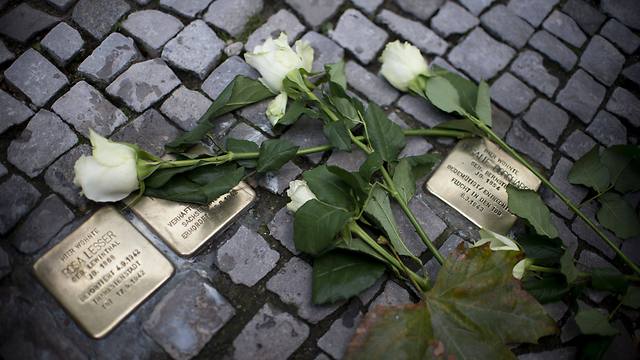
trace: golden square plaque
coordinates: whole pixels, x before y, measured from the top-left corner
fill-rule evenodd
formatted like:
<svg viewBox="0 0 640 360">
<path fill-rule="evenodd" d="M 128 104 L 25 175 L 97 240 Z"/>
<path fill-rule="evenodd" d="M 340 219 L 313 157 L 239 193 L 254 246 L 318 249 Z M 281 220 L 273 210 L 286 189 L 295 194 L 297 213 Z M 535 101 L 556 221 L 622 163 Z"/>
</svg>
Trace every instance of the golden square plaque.
<svg viewBox="0 0 640 360">
<path fill-rule="evenodd" d="M 174 202 L 150 197 L 142 197 L 130 209 L 155 231 L 175 252 L 182 256 L 190 256 L 196 252 L 213 236 L 222 231 L 228 226 L 252 204 L 256 195 L 253 189 L 246 182 L 241 182 L 228 193 L 206 206 Z"/>
<path fill-rule="evenodd" d="M 95 338 L 103 337 L 118 325 L 130 313 L 167 280 L 172 276 L 174 266 L 114 208 L 109 206 L 98 211 L 77 229 L 34 263 L 34 273 L 39 280 L 54 296 L 82 328 L 91 336 Z"/>
<path fill-rule="evenodd" d="M 508 211 L 508 197 L 506 189 L 508 184 L 525 189 L 537 190 L 541 182 L 533 173 L 489 140 L 482 138 L 473 138 L 459 141 L 452 151 L 443 161 L 426 184 L 427 190 L 458 211 L 475 224 L 480 227 L 505 235 L 518 218 Z"/>
</svg>

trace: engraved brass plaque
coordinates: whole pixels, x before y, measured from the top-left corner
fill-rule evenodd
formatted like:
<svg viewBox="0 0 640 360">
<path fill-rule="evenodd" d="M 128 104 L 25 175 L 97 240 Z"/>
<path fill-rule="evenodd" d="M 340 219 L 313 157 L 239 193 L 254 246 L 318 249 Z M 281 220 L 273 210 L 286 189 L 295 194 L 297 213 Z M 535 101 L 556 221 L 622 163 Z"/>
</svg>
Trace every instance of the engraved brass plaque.
<svg viewBox="0 0 640 360">
<path fill-rule="evenodd" d="M 516 187 L 537 190 L 541 182 L 534 174 L 493 143 L 486 139 L 474 138 L 460 141 L 443 161 L 426 184 L 427 190 L 454 208 L 478 226 L 502 234 L 506 234 L 518 217 L 508 212 L 508 198 L 506 186 L 510 183 Z"/>
<path fill-rule="evenodd" d="M 170 278 L 174 270 L 174 266 L 115 209 L 109 206 L 98 211 L 77 229 L 35 262 L 34 267 L 35 275 L 85 331 L 94 338 L 102 338 L 120 323 L 131 312 L 166 281 Z"/>
<path fill-rule="evenodd" d="M 189 256 L 193 254 L 200 248 L 214 235 L 225 229 L 229 225 L 246 209 L 255 201 L 255 193 L 247 183 L 241 182 L 228 193 L 218 198 L 207 206 L 181 203 L 149 197 L 143 197 L 130 208 L 146 223 L 177 253 L 182 256 Z"/>
</svg>

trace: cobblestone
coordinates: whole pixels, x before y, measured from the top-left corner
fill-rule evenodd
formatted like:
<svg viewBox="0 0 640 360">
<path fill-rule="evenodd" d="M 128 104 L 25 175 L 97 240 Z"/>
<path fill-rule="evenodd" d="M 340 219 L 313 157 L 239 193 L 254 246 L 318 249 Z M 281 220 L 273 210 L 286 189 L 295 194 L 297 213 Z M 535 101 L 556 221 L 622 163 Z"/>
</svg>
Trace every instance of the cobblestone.
<svg viewBox="0 0 640 360">
<path fill-rule="evenodd" d="M 586 129 L 587 132 L 602 144 L 608 147 L 611 146 L 625 144 L 627 140 L 627 131 L 625 126 L 613 115 L 605 110 L 601 110 L 596 115 L 591 123 Z"/>
<path fill-rule="evenodd" d="M 13 175 L 0 184 L 0 234 L 5 234 L 14 227 L 21 218 L 27 214 L 33 208 L 40 197 L 41 193 L 23 178 L 17 175 Z"/>
<path fill-rule="evenodd" d="M 503 5 L 496 5 L 483 15 L 480 19 L 481 23 L 500 38 L 513 46 L 517 48 L 523 47 L 534 32 L 534 28 L 521 18 L 516 15 Z"/>
<path fill-rule="evenodd" d="M 574 359 L 576 355 L 577 351 L 574 347 L 563 348 L 554 350 L 525 354 L 518 356 L 518 360 L 565 360 Z"/>
<path fill-rule="evenodd" d="M 252 51 L 256 46 L 262 44 L 268 37 L 277 37 L 282 31 L 288 35 L 289 42 L 292 43 L 304 32 L 305 28 L 303 24 L 299 21 L 297 17 L 290 12 L 284 9 L 282 9 L 268 19 L 267 22 L 262 25 L 251 34 L 247 40 L 245 47 L 248 51 Z"/>
<path fill-rule="evenodd" d="M 597 109 L 603 100 L 605 93 L 605 88 L 594 80 L 592 77 L 580 69 L 574 73 L 565 86 L 556 97 L 556 102 L 575 115 L 584 123 L 588 124 L 596 113 Z"/>
<path fill-rule="evenodd" d="M 198 121 L 205 113 L 212 103 L 206 96 L 196 91 L 188 89 L 184 86 L 179 86 L 164 102 L 160 108 L 160 111 L 183 130 L 188 131 L 192 129 L 196 126 Z"/>
<path fill-rule="evenodd" d="M 351 172 L 355 172 L 359 170 L 360 166 L 366 161 L 366 154 L 360 150 L 355 150 L 351 152 L 341 151 L 334 151 L 328 159 L 327 161 L 327 165 L 334 165 L 342 168 L 346 170 Z"/>
<path fill-rule="evenodd" d="M 132 39 L 116 32 L 109 35 L 78 67 L 78 72 L 91 80 L 103 85 L 111 82 L 115 77 L 121 73 L 134 62 L 142 58 Z"/>
<path fill-rule="evenodd" d="M 57 9 L 62 12 L 66 12 L 76 1 L 77 0 L 46 0 L 47 4 L 48 3 Z M 0 10 L 2 8 L 1 4 L 0 6 Z"/>
<path fill-rule="evenodd" d="M 295 247 L 293 236 L 293 214 L 289 212 L 285 205 L 275 215 L 272 220 L 268 225 L 269 233 L 294 255 L 298 255 L 300 252 Z"/>
<path fill-rule="evenodd" d="M 194 18 L 208 7 L 212 0 L 160 0 L 160 7 L 167 9 L 179 15 L 189 18 Z"/>
<path fill-rule="evenodd" d="M 625 88 L 617 87 L 614 91 L 606 105 L 606 109 L 612 113 L 617 115 L 629 121 L 630 124 L 635 127 L 640 127 L 640 100 Z"/>
<path fill-rule="evenodd" d="M 14 59 L 15 57 L 14 53 L 9 50 L 6 46 L 3 41 L 0 40 L 0 65 L 4 64 L 4 63 Z"/>
<path fill-rule="evenodd" d="M 580 66 L 590 73 L 596 78 L 607 85 L 612 85 L 623 67 L 625 60 L 624 56 L 610 43 L 600 36 L 596 35 L 590 41 L 580 59 Z"/>
<path fill-rule="evenodd" d="M 77 137 L 73 132 L 58 116 L 46 110 L 40 110 L 29 122 L 26 127 L 18 137 L 12 141 L 7 150 L 7 159 L 15 166 L 21 170 L 28 176 L 33 178 L 38 175 L 59 156 L 74 146 L 78 141 Z"/>
<path fill-rule="evenodd" d="M 538 0 L 534 1 L 526 0 L 510 0 L 508 4 L 509 10 L 526 20 L 532 25 L 536 27 L 541 24 L 547 15 L 558 2 L 558 0 Z"/>
<path fill-rule="evenodd" d="M 550 98 L 552 97 L 559 84 L 559 80 L 548 72 L 543 63 L 543 57 L 536 52 L 530 50 L 526 50 L 521 52 L 511 65 L 510 70 L 528 84 L 532 86 Z"/>
<path fill-rule="evenodd" d="M 11 269 L 11 264 L 9 256 L 1 247 L 0 250 L 0 280 L 10 273 L 11 273 L 12 267 Z"/>
<path fill-rule="evenodd" d="M 529 45 L 542 53 L 558 64 L 566 70 L 571 70 L 577 61 L 577 56 L 559 40 L 547 32 L 543 30 L 535 33 L 529 41 Z"/>
<path fill-rule="evenodd" d="M 423 99 L 413 95 L 404 95 L 398 100 L 397 104 L 400 109 L 412 116 L 421 123 L 429 127 L 435 126 L 442 122 L 453 119 L 452 116 L 441 111 Z"/>
<path fill-rule="evenodd" d="M 573 165 L 572 161 L 562 156 L 557 163 L 553 173 L 549 180 L 574 203 L 579 203 L 586 197 L 587 191 L 584 187 L 571 184 L 567 179 L 569 172 Z M 553 209 L 565 218 L 569 219 L 573 216 L 573 212 L 569 210 L 565 204 L 550 191 L 543 191 L 542 195 L 544 199 L 549 205 Z"/>
<path fill-rule="evenodd" d="M 352 3 L 369 14 L 373 14 L 377 9 L 383 2 L 385 0 L 352 0 Z"/>
<path fill-rule="evenodd" d="M 344 49 L 330 39 L 321 34 L 314 31 L 309 31 L 300 39 L 307 42 L 314 48 L 314 58 L 312 71 L 317 72 L 324 70 L 324 65 L 336 63 L 343 59 L 344 55 Z"/>
<path fill-rule="evenodd" d="M 115 79 L 106 89 L 107 93 L 121 100 L 132 109 L 137 112 L 142 112 L 180 85 L 180 81 L 169 67 L 161 59 L 152 59 L 144 62 L 135 64 Z"/>
<path fill-rule="evenodd" d="M 111 0 L 107 2 L 98 0 L 79 0 L 73 10 L 72 18 L 74 22 L 96 39 L 101 40 L 108 34 L 114 25 L 118 22 L 120 18 L 130 10 L 130 6 L 123 0 Z"/>
<path fill-rule="evenodd" d="M 348 50 L 361 62 L 366 65 L 370 63 L 385 44 L 388 38 L 387 33 L 373 23 L 357 10 L 352 9 L 348 9 L 341 16 L 334 30 L 330 32 L 330 37 L 339 44 Z"/>
<path fill-rule="evenodd" d="M 403 305 L 412 303 L 410 296 L 407 290 L 400 286 L 396 283 L 392 281 L 387 281 L 382 292 L 377 296 L 369 306 L 369 310 L 373 310 L 376 306 L 380 305 L 384 306 Z"/>
<path fill-rule="evenodd" d="M 577 235 L 579 239 L 589 244 L 597 249 L 609 259 L 614 259 L 616 255 L 614 251 L 608 246 L 604 242 L 582 219 L 576 217 L 573 221 L 571 227 L 572 231 Z M 614 245 L 619 246 L 622 242 L 622 241 L 600 225 L 596 225 Z M 582 209 L 594 222 L 595 205 L 592 202 Z M 582 261 L 578 260 L 579 265 Z M 608 267 L 611 267 L 610 263 Z M 602 265 L 597 267 L 603 267 Z M 581 255 L 585 252 L 583 251 Z"/>
<path fill-rule="evenodd" d="M 25 3 L 22 3 L 1 17 L 0 18 L 0 33 L 18 42 L 25 43 L 37 34 L 55 25 L 60 19 L 33 8 Z"/>
<path fill-rule="evenodd" d="M 130 123 L 120 129 L 112 136 L 112 140 L 121 141 L 137 144 L 143 149 L 154 155 L 159 156 L 164 155 L 164 145 L 178 136 L 181 132 L 173 126 L 155 109 L 149 109 L 135 119 Z"/>
<path fill-rule="evenodd" d="M 42 46 L 49 54 L 59 66 L 64 66 L 78 54 L 83 49 L 84 42 L 79 32 L 67 24 L 63 22 L 54 27 L 41 41 Z"/>
<path fill-rule="evenodd" d="M 529 110 L 523 117 L 524 121 L 541 135 L 549 142 L 553 144 L 556 144 L 560 136 L 569 123 L 569 117 L 567 113 L 547 100 L 541 99 L 537 99 L 533 104 Z"/>
<path fill-rule="evenodd" d="M 322 122 L 303 116 L 284 133 L 281 138 L 287 140 L 296 145 L 302 148 L 317 146 L 325 144 L 327 140 L 322 131 Z M 306 155 L 306 157 L 316 164 L 322 159 L 322 153 L 316 153 L 314 154 Z"/>
<path fill-rule="evenodd" d="M 259 145 L 267 139 L 261 132 L 248 125 L 243 123 L 239 123 L 228 133 L 227 138 L 231 138 L 244 140 L 248 140 L 254 142 Z"/>
<path fill-rule="evenodd" d="M 201 79 L 204 79 L 218 62 L 225 46 L 224 42 L 218 38 L 214 31 L 209 28 L 203 20 L 195 20 L 187 26 L 174 38 L 167 43 L 162 52 L 162 58 L 170 65 L 182 70 L 193 73 Z"/>
<path fill-rule="evenodd" d="M 640 86 L 640 63 L 636 63 L 627 67 L 623 72 L 623 76 L 635 83 L 635 84 Z"/>
<path fill-rule="evenodd" d="M 122 24 L 122 30 L 139 42 L 146 51 L 154 57 L 159 55 L 163 46 L 183 28 L 182 22 L 173 16 L 157 10 L 143 10 L 131 13 Z"/>
<path fill-rule="evenodd" d="M 465 243 L 464 239 L 452 233 L 446 240 L 438 249 L 441 255 L 446 258 L 461 244 Z M 440 263 L 433 257 L 427 261 L 422 270 L 429 278 L 435 280 L 439 271 L 441 267 Z"/>
<path fill-rule="evenodd" d="M 506 67 L 509 62 L 515 55 L 515 51 L 506 45 L 498 42 L 481 29 L 476 28 L 460 43 L 449 53 L 448 60 L 456 67 L 466 72 L 476 81 L 492 79 L 500 70 Z"/>
<path fill-rule="evenodd" d="M 241 35 L 246 25 L 250 18 L 260 13 L 263 8 L 263 0 L 215 0 L 209 7 L 204 16 L 204 21 L 225 31 L 235 38 Z"/>
<path fill-rule="evenodd" d="M 1 134 L 12 126 L 23 123 L 25 121 L 33 115 L 33 111 L 27 106 L 4 91 L 0 89 L 0 134 Z"/>
<path fill-rule="evenodd" d="M 237 112 L 240 116 L 246 119 L 251 123 L 257 127 L 262 131 L 270 135 L 275 135 L 273 126 L 268 118 L 267 119 L 266 112 L 267 108 L 272 99 L 266 99 L 266 100 L 250 105 L 241 109 Z"/>
<path fill-rule="evenodd" d="M 438 9 L 444 2 L 444 0 L 431 0 L 426 2 L 422 0 L 393 0 L 400 8 L 406 12 L 411 14 L 416 17 L 422 20 L 428 20 Z"/>
<path fill-rule="evenodd" d="M 366 69 L 355 62 L 351 61 L 346 63 L 345 71 L 348 83 L 352 88 L 366 96 L 371 101 L 381 106 L 386 106 L 391 104 L 398 98 L 399 94 L 389 83 L 380 76 L 373 74 Z"/>
<path fill-rule="evenodd" d="M 267 360 L 286 359 L 304 342 L 309 335 L 309 327 L 286 312 L 281 311 L 267 303 L 258 312 L 247 324 L 233 343 L 234 348 L 233 358 L 239 360 L 244 360 L 263 359 Z"/>
<path fill-rule="evenodd" d="M 610 19 L 603 27 L 601 30 L 601 35 L 616 45 L 626 53 L 631 54 L 637 50 L 640 45 L 640 37 L 636 35 L 628 28 L 614 19 Z"/>
<path fill-rule="evenodd" d="M 289 187 L 289 183 L 300 175 L 303 171 L 299 167 L 291 162 L 287 162 L 285 165 L 276 172 L 270 172 L 266 173 L 260 178 L 259 182 L 260 186 L 275 194 L 281 194 Z"/>
<path fill-rule="evenodd" d="M 555 10 L 543 23 L 543 28 L 575 47 L 581 47 L 586 40 L 586 36 L 580 29 L 575 21 L 567 15 L 559 11 Z"/>
<path fill-rule="evenodd" d="M 426 232 L 430 240 L 433 242 L 443 233 L 447 226 L 419 196 L 414 196 L 409 202 L 409 208 L 412 210 L 421 226 Z M 419 257 L 423 252 L 427 250 L 426 246 L 417 234 L 413 226 L 404 214 L 402 210 L 395 202 L 392 206 L 393 213 L 397 221 L 398 229 L 403 240 L 412 254 Z"/>
<path fill-rule="evenodd" d="M 570 157 L 575 160 L 579 159 L 589 151 L 596 145 L 595 141 L 590 137 L 580 130 L 574 130 L 565 141 L 560 148 L 560 150 L 567 154 Z"/>
<path fill-rule="evenodd" d="M 4 73 L 5 79 L 28 97 L 36 106 L 41 107 L 45 105 L 51 99 L 64 87 L 68 84 L 67 77 L 37 51 L 33 49 L 27 49 Z"/>
<path fill-rule="evenodd" d="M 342 359 L 344 356 L 350 341 L 353 336 L 354 335 L 362 317 L 362 313 L 355 307 L 350 307 L 343 315 L 332 323 L 329 329 L 318 341 L 318 347 L 325 351 L 336 359 Z"/>
<path fill-rule="evenodd" d="M 521 122 L 516 120 L 513 124 L 507 135 L 506 140 L 512 147 L 526 155 L 531 159 L 539 163 L 547 169 L 552 168 L 552 161 L 553 151 L 547 146 L 534 137 L 522 126 Z"/>
<path fill-rule="evenodd" d="M 431 20 L 431 27 L 445 37 L 454 34 L 462 34 L 473 28 L 479 24 L 478 18 L 454 2 L 448 1 L 444 5 Z"/>
<path fill-rule="evenodd" d="M 572 252 L 574 256 L 578 246 L 578 241 L 577 237 L 573 234 L 569 228 L 564 222 L 562 218 L 557 216 L 553 213 L 551 213 L 551 219 L 552 223 L 558 231 L 558 237 L 562 240 L 563 244 L 567 250 Z"/>
<path fill-rule="evenodd" d="M 311 2 L 304 0 L 286 0 L 286 3 L 302 16 L 310 26 L 316 28 L 334 15 L 338 9 L 344 2 L 344 0 L 327 0 L 319 2 Z"/>
<path fill-rule="evenodd" d="M 596 33 L 606 18 L 603 14 L 582 0 L 568 0 L 562 8 L 563 11 L 573 18 L 584 31 L 591 35 Z"/>
<path fill-rule="evenodd" d="M 294 305 L 298 308 L 298 315 L 301 317 L 314 324 L 318 322 L 335 311 L 340 304 L 326 305 L 314 305 L 311 300 L 312 286 L 312 267 L 298 257 L 293 257 L 267 282 L 266 286 L 268 290 L 278 295 L 281 301 L 287 304 Z"/>
<path fill-rule="evenodd" d="M 535 98 L 535 93 L 528 87 L 525 84 L 509 73 L 504 73 L 490 86 L 491 94 L 494 101 L 512 114 L 516 115 L 524 111 Z"/>
<path fill-rule="evenodd" d="M 48 186 L 54 191 L 62 196 L 65 200 L 79 208 L 85 208 L 87 203 L 87 199 L 81 195 L 80 190 L 73 182 L 74 174 L 73 168 L 76 161 L 81 155 L 91 155 L 91 147 L 87 145 L 79 145 L 67 152 L 52 164 L 45 173 L 45 180 Z"/>
<path fill-rule="evenodd" d="M 234 56 L 227 59 L 212 72 L 202 85 L 202 89 L 210 98 L 215 100 L 225 88 L 237 75 L 243 75 L 254 79 L 258 77 L 258 73 L 238 56 Z"/>
<path fill-rule="evenodd" d="M 11 241 L 16 248 L 22 253 L 31 254 L 36 252 L 47 244 L 63 227 L 74 219 L 74 214 L 62 201 L 57 195 L 50 195 L 42 201 L 38 207 L 27 216 L 25 220 L 12 234 Z"/>
<path fill-rule="evenodd" d="M 458 1 L 468 9 L 475 15 L 478 16 L 481 12 L 492 4 L 495 0 L 460 0 Z"/>
<path fill-rule="evenodd" d="M 614 17 L 621 22 L 630 27 L 636 30 L 640 30 L 640 3 L 633 0 L 603 0 L 601 3 L 601 7 L 604 12 Z"/>
<path fill-rule="evenodd" d="M 420 23 L 403 17 L 387 10 L 382 10 L 377 17 L 378 21 L 386 25 L 392 31 L 413 44 L 425 53 L 430 54 L 442 55 L 446 52 L 448 45 L 446 41 L 441 38 L 435 33 Z"/>
</svg>

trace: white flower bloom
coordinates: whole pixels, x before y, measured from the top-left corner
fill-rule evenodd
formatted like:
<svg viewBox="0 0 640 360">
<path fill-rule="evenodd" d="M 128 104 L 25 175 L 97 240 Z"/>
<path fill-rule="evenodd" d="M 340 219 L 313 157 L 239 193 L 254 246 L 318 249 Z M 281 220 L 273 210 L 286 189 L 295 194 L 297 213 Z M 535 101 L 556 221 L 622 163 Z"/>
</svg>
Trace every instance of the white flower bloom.
<svg viewBox="0 0 640 360">
<path fill-rule="evenodd" d="M 92 156 L 81 156 L 76 162 L 74 168 L 75 174 L 74 183 L 82 188 L 82 191 L 86 197 L 94 201 L 103 202 L 117 201 L 124 198 L 139 187 L 137 171 L 137 155 L 136 150 L 129 146 L 111 141 L 90 130 L 90 138 L 93 148 Z"/>
<path fill-rule="evenodd" d="M 269 104 L 266 111 L 266 115 L 269 120 L 274 127 L 281 118 L 285 115 L 287 103 L 288 98 L 286 92 L 282 92 L 274 98 Z"/>
<path fill-rule="evenodd" d="M 397 40 L 387 44 L 380 58 L 382 65 L 380 72 L 394 87 L 402 91 L 407 91 L 411 82 L 419 75 L 428 73 L 428 64 L 420 52 L 419 49 L 407 42 L 402 43 Z"/>
<path fill-rule="evenodd" d="M 529 266 L 533 264 L 533 260 L 529 259 L 530 258 L 525 258 L 520 261 L 513 267 L 512 272 L 513 277 L 519 280 L 521 280 Z"/>
<path fill-rule="evenodd" d="M 288 43 L 288 36 L 284 33 L 280 33 L 280 36 L 275 40 L 271 38 L 266 39 L 264 43 L 255 47 L 252 52 L 245 53 L 244 57 L 247 63 L 256 69 L 261 75 L 262 82 L 273 92 L 278 94 L 282 89 L 282 82 L 286 75 L 293 70 L 302 68 L 308 71 L 311 71 L 314 54 L 313 48 L 305 41 L 296 41 L 295 46 L 295 52 Z"/>
<path fill-rule="evenodd" d="M 315 194 L 313 193 L 304 180 L 296 180 L 291 182 L 288 190 L 287 191 L 287 195 L 291 200 L 287 205 L 287 209 L 291 211 L 291 212 L 295 212 L 303 205 L 308 201 L 316 198 Z"/>
<path fill-rule="evenodd" d="M 474 244 L 473 247 L 478 247 L 488 243 L 490 244 L 490 249 L 494 251 L 520 251 L 520 249 L 516 242 L 511 239 L 507 237 L 491 231 L 485 229 L 481 229 L 479 231 L 481 239 Z"/>
</svg>

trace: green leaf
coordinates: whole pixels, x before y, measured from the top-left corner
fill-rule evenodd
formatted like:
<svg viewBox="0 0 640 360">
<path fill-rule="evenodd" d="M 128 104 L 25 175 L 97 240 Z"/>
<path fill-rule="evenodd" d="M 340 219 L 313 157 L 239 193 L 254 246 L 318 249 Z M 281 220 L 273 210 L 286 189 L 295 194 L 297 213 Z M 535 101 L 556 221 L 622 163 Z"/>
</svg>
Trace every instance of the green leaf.
<svg viewBox="0 0 640 360">
<path fill-rule="evenodd" d="M 481 81 L 478 87 L 477 94 L 477 99 L 475 107 L 475 112 L 480 120 L 490 127 L 492 126 L 492 110 L 491 105 L 490 90 L 489 86 L 485 81 Z"/>
<path fill-rule="evenodd" d="M 603 226 L 612 231 L 620 238 L 627 239 L 640 234 L 640 222 L 637 214 L 631 205 L 619 195 L 614 193 L 606 193 L 598 199 L 602 207 L 597 211 L 597 219 Z"/>
<path fill-rule="evenodd" d="M 300 146 L 295 145 L 284 139 L 273 139 L 271 140 L 267 140 L 262 143 L 260 147 L 259 156 L 257 166 L 257 172 L 262 173 L 278 170 L 281 167 L 295 156 Z"/>
<path fill-rule="evenodd" d="M 639 309 L 640 307 L 640 287 L 634 286 L 632 286 L 627 289 L 627 291 L 622 300 L 622 304 L 626 306 L 630 307 L 634 309 Z"/>
<path fill-rule="evenodd" d="M 345 98 L 339 97 L 338 98 L 334 97 L 335 98 L 331 98 L 331 102 L 335 107 L 338 112 L 342 117 L 344 119 L 348 122 L 349 126 L 347 127 L 351 128 L 356 125 L 359 121 L 359 117 L 356 109 L 353 104 L 349 100 Z"/>
<path fill-rule="evenodd" d="M 434 127 L 434 129 L 441 129 L 452 130 L 465 131 L 469 133 L 473 134 L 479 137 L 483 137 L 484 133 L 472 122 L 468 119 L 459 119 L 451 120 L 441 123 Z"/>
<path fill-rule="evenodd" d="M 338 301 L 345 300 L 357 295 L 371 286 L 383 275 L 385 268 L 384 264 L 371 258 L 360 255 L 356 253 L 334 250 L 323 255 L 315 259 L 313 267 L 312 294 L 312 300 L 314 304 L 318 304 L 333 303 Z"/>
<path fill-rule="evenodd" d="M 345 90 L 347 89 L 347 82 L 345 74 L 345 65 L 344 61 L 340 61 L 333 64 L 325 64 L 325 71 L 329 77 L 329 81 L 338 85 Z"/>
<path fill-rule="evenodd" d="M 632 145 L 615 145 L 604 150 L 601 156 L 603 164 L 609 169 L 610 177 L 610 182 L 617 191 L 626 192 L 640 190 L 640 147 Z"/>
<path fill-rule="evenodd" d="M 255 143 L 251 141 L 228 138 L 226 141 L 226 145 L 227 151 L 238 153 L 252 152 L 257 153 L 259 152 L 259 146 Z M 240 165 L 246 168 L 255 168 L 257 165 L 257 159 L 247 159 L 238 161 Z"/>
<path fill-rule="evenodd" d="M 337 243 L 336 237 L 350 220 L 351 214 L 343 209 L 335 207 L 317 200 L 313 199 L 306 203 L 296 211 L 294 218 L 294 243 L 297 250 L 314 256 L 319 255 L 333 248 Z"/>
<path fill-rule="evenodd" d="M 433 168 L 441 159 L 439 155 L 426 153 L 422 155 L 404 157 L 409 163 L 411 167 L 414 179 L 419 179 L 427 175 Z"/>
<path fill-rule="evenodd" d="M 409 202 L 415 193 L 416 189 L 416 180 L 413 174 L 412 169 L 410 163 L 407 159 L 401 159 L 395 169 L 393 176 L 393 182 L 401 197 L 405 204 Z"/>
<path fill-rule="evenodd" d="M 327 166 L 327 169 L 332 173 L 336 175 L 343 181 L 352 189 L 352 194 L 359 198 L 360 201 L 363 202 L 367 196 L 371 185 L 362 178 L 358 172 L 350 172 L 342 168 L 335 166 Z"/>
<path fill-rule="evenodd" d="M 402 240 L 399 230 L 392 211 L 389 198 L 387 192 L 379 185 L 375 185 L 371 193 L 371 196 L 365 205 L 364 213 L 374 222 L 383 229 L 388 239 L 395 250 L 399 255 L 408 256 L 413 258 L 419 261 L 408 249 Z"/>
<path fill-rule="evenodd" d="M 370 141 L 375 151 L 380 153 L 382 159 L 389 162 L 396 160 L 399 153 L 405 145 L 405 139 L 401 128 L 396 124 L 389 120 L 381 108 L 377 105 L 370 102 L 365 114 L 364 119 L 367 129 Z"/>
<path fill-rule="evenodd" d="M 461 114 L 465 113 L 460 102 L 460 97 L 455 87 L 446 78 L 439 76 L 428 78 L 425 92 L 430 102 L 435 106 L 446 113 L 455 112 Z"/>
<path fill-rule="evenodd" d="M 575 317 L 575 320 L 581 332 L 586 335 L 614 336 L 620 332 L 610 324 L 607 314 L 592 308 L 587 307 L 584 309 L 580 309 Z"/>
<path fill-rule="evenodd" d="M 294 123 L 304 114 L 309 113 L 309 110 L 305 106 L 304 102 L 300 100 L 290 101 L 287 105 L 285 113 L 283 117 L 279 121 L 278 119 L 277 125 L 290 125 Z"/>
<path fill-rule="evenodd" d="M 560 268 L 561 272 L 564 276 L 568 284 L 572 284 L 576 282 L 577 278 L 578 278 L 579 272 L 575 265 L 572 251 L 566 250 L 561 257 L 560 262 Z"/>
<path fill-rule="evenodd" d="M 592 188 L 599 193 L 603 192 L 609 187 L 610 180 L 608 168 L 601 162 L 598 145 L 594 145 L 592 149 L 578 160 L 574 164 L 568 175 L 568 181 L 573 184 L 584 185 Z"/>
<path fill-rule="evenodd" d="M 478 95 L 478 86 L 472 81 L 452 72 L 447 71 L 439 76 L 441 76 L 448 80 L 451 85 L 455 88 L 457 93 L 459 97 L 459 102 L 461 106 L 466 112 L 471 113 L 475 113 Z"/>
<path fill-rule="evenodd" d="M 532 297 L 520 288 L 519 282 L 511 276 L 511 270 L 517 259 L 515 252 L 492 252 L 485 246 L 456 252 L 443 266 L 432 289 L 425 293 L 424 301 L 418 304 L 390 307 L 377 307 L 366 315 L 348 349 L 346 359 L 370 359 L 379 358 L 381 354 L 393 354 L 393 359 L 429 359 L 433 358 L 478 359 L 515 359 L 506 344 L 525 342 L 535 343 L 541 337 L 558 332 L 555 323 Z"/>
<path fill-rule="evenodd" d="M 175 176 L 182 173 L 190 171 L 201 165 L 202 164 L 196 163 L 195 165 L 189 166 L 173 168 L 160 169 L 155 171 L 152 175 L 148 176 L 145 180 L 145 186 L 153 188 L 159 188 L 163 186 Z"/>
<path fill-rule="evenodd" d="M 550 238 L 554 238 L 558 237 L 558 231 L 552 223 L 549 210 L 540 197 L 539 194 L 531 190 L 517 188 L 510 184 L 507 186 L 508 200 L 508 206 L 510 211 L 515 215 L 525 219 L 533 226 L 538 234 L 546 236 Z"/>
<path fill-rule="evenodd" d="M 309 187 L 319 200 L 338 207 L 349 210 L 355 209 L 355 203 L 352 195 L 350 186 L 339 176 L 331 172 L 325 165 L 322 165 L 305 172 L 303 176 Z"/>
<path fill-rule="evenodd" d="M 166 145 L 166 149 L 171 152 L 184 152 L 201 141 L 214 127 L 214 120 L 222 115 L 251 104 L 256 103 L 270 97 L 275 95 L 258 80 L 239 75 L 229 84 L 212 104 L 204 115 L 199 119 L 198 124 L 195 128 L 185 133 Z"/>
<path fill-rule="evenodd" d="M 591 276 L 591 288 L 598 290 L 607 291 L 620 294 L 626 293 L 630 283 L 624 275 L 615 269 L 609 268 L 597 268 L 592 271 Z"/>
<path fill-rule="evenodd" d="M 325 124 L 323 128 L 323 132 L 328 139 L 332 146 L 340 150 L 347 151 L 351 151 L 351 139 L 349 135 L 349 131 L 344 121 L 339 121 L 335 122 L 333 121 Z"/>
<path fill-rule="evenodd" d="M 563 276 L 553 275 L 548 275 L 541 278 L 534 276 L 527 276 L 523 279 L 522 283 L 525 290 L 543 304 L 560 301 L 570 290 Z"/>
<path fill-rule="evenodd" d="M 517 242 L 524 250 L 526 257 L 536 261 L 534 262 L 539 265 L 546 264 L 557 264 L 564 252 L 562 248 L 562 241 L 556 238 L 552 239 L 535 233 L 527 233 L 517 237 Z"/>
<path fill-rule="evenodd" d="M 359 171 L 360 174 L 365 181 L 369 181 L 374 173 L 380 169 L 383 164 L 383 160 L 378 152 L 374 152 L 367 155 L 367 158 L 364 163 L 360 166 Z"/>
</svg>

